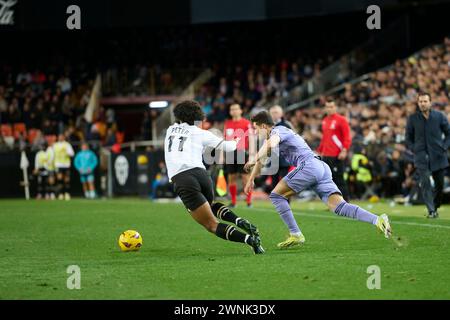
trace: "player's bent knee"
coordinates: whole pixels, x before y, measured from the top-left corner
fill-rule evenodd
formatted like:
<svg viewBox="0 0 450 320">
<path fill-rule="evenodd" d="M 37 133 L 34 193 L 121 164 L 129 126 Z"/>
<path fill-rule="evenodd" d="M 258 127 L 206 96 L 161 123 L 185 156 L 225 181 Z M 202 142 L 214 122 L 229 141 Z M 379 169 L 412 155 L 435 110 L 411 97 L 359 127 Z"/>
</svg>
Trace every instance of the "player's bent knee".
<svg viewBox="0 0 450 320">
<path fill-rule="evenodd" d="M 215 220 L 207 220 L 203 225 L 204 227 L 208 232 L 215 233 L 217 228 L 218 222 Z"/>
<path fill-rule="evenodd" d="M 269 196 L 270 199 L 273 204 L 275 204 L 281 201 L 287 201 L 287 198 L 281 195 L 274 192 L 271 192 Z"/>
</svg>

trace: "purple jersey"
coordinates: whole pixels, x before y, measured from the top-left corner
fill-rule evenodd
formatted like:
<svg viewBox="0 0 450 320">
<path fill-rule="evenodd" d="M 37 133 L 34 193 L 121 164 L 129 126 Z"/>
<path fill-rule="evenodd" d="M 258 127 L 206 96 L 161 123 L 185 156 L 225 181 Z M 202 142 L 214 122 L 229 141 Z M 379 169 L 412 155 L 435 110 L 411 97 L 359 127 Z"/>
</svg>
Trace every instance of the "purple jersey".
<svg viewBox="0 0 450 320">
<path fill-rule="evenodd" d="M 298 166 L 301 161 L 314 157 L 315 155 L 311 149 L 302 137 L 296 133 L 289 129 L 283 126 L 275 126 L 271 131 L 270 136 L 277 135 L 280 137 L 279 150 L 279 155 L 285 159 L 289 164 L 294 166 Z"/>
</svg>

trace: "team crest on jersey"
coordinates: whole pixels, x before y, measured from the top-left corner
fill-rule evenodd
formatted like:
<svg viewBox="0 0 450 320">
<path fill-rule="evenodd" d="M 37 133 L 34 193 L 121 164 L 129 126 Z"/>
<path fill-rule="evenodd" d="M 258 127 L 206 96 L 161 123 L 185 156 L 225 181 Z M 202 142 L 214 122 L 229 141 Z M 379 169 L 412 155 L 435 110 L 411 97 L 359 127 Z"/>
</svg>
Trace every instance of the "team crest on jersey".
<svg viewBox="0 0 450 320">
<path fill-rule="evenodd" d="M 232 128 L 227 128 L 226 131 L 226 135 L 228 136 L 232 136 L 234 132 L 234 129 Z"/>
</svg>

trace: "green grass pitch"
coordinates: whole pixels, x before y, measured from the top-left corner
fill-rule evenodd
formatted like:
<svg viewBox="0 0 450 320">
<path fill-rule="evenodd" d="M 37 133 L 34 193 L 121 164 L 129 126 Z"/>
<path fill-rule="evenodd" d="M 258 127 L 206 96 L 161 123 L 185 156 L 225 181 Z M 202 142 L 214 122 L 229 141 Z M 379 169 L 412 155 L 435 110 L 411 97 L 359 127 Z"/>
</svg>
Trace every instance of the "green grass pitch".
<svg viewBox="0 0 450 320">
<path fill-rule="evenodd" d="M 450 206 L 442 207 L 440 220 L 426 220 L 424 206 L 410 207 L 398 206 L 392 207 L 382 202 L 373 205 L 372 212 L 390 214 L 395 237 L 391 240 L 386 239 L 371 225 L 336 216 L 318 202 L 293 204 L 295 216 L 306 237 L 305 246 L 297 250 L 281 251 L 276 248 L 277 243 L 285 239 L 288 232 L 269 202 L 257 202 L 251 210 L 241 204 L 235 211 L 259 226 L 266 255 L 256 256 L 247 246 L 222 240 L 208 233 L 193 221 L 179 203 L 165 204 L 136 199 L 113 200 L 36 201 L 0 200 L 0 299 L 450 299 Z M 136 229 L 143 235 L 143 248 L 138 252 L 121 253 L 117 244 L 118 234 L 127 229 Z M 81 290 L 69 290 L 66 286 L 68 265 L 79 265 L 81 272 Z M 366 285 L 368 277 L 367 268 L 372 265 L 379 266 L 381 273 L 381 289 L 369 290 Z M 359 203 L 367 208 L 369 203 Z"/>
</svg>

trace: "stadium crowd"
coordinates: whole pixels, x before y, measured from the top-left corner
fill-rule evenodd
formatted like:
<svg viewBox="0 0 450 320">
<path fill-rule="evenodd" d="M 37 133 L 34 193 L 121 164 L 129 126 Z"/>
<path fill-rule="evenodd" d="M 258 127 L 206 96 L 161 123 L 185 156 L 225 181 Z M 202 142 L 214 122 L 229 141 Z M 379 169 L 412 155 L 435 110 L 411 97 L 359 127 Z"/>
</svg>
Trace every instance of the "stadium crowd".
<svg viewBox="0 0 450 320">
<path fill-rule="evenodd" d="M 198 91 L 195 99 L 201 103 L 204 111 L 208 119 L 211 123 L 221 123 L 229 116 L 226 107 L 232 103 L 239 103 L 242 107 L 245 114 L 253 114 L 262 108 L 271 105 L 277 99 L 281 97 L 286 97 L 292 89 L 307 80 L 319 74 L 324 65 L 333 61 L 333 57 L 331 55 L 326 62 L 320 58 L 316 62 L 304 61 L 300 58 L 298 60 L 290 61 L 283 59 L 277 63 L 266 65 L 257 65 L 243 66 L 238 64 L 233 67 L 223 68 L 218 68 L 215 73 L 214 77 Z"/>
<path fill-rule="evenodd" d="M 306 23 L 293 20 L 280 24 L 275 22 L 270 24 L 260 23 L 230 25 L 226 28 L 205 26 L 155 28 L 150 34 L 145 30 L 116 30 L 113 37 L 100 33 L 89 38 L 77 37 L 61 38 L 59 47 L 54 45 L 51 39 L 27 35 L 16 49 L 24 54 L 18 55 L 8 52 L 0 59 L 0 122 L 1 126 L 0 150 L 19 149 L 27 143 L 40 142 L 46 136 L 53 136 L 60 132 L 66 132 L 75 143 L 84 140 L 98 140 L 109 145 L 122 138 L 112 109 L 101 109 L 94 125 L 84 122 L 83 117 L 90 95 L 96 73 L 102 73 L 102 96 L 132 96 L 162 94 L 177 94 L 205 68 L 211 68 L 217 75 L 204 87 L 203 99 L 209 116 L 221 119 L 225 102 L 235 99 L 249 109 L 255 106 L 261 100 L 269 102 L 274 97 L 287 94 L 290 88 L 309 78 L 334 59 L 318 38 L 311 35 L 304 35 L 301 43 L 290 44 L 291 51 L 279 50 L 289 44 L 290 36 L 288 30 L 304 28 Z M 331 51 L 336 56 L 351 48 L 352 41 L 341 42 L 330 36 L 330 44 L 341 44 Z M 267 47 L 266 34 L 277 33 L 272 40 L 272 46 Z M 355 34 L 348 26 L 346 30 L 333 31 L 337 33 Z M 30 53 L 28 47 L 41 47 L 42 51 Z M 235 55 L 240 51 L 245 51 L 246 55 Z M 362 33 L 354 36 L 363 39 Z M 29 59 L 24 60 L 25 55 L 30 55 Z"/>
<path fill-rule="evenodd" d="M 402 196 L 408 201 L 417 195 L 417 180 L 414 174 L 412 152 L 405 147 L 405 133 L 407 117 L 416 110 L 417 92 L 422 91 L 428 92 L 432 95 L 433 107 L 445 113 L 450 122 L 450 39 L 446 37 L 443 43 L 426 48 L 404 60 L 397 60 L 391 67 L 370 73 L 368 79 L 352 85 L 347 83 L 342 91 L 330 95 L 339 107 L 339 112 L 347 118 L 351 127 L 352 145 L 349 159 L 346 170 L 346 177 L 352 196 L 358 198 Z M 217 77 L 213 83 L 200 89 L 196 98 L 202 105 L 211 125 L 220 128 L 229 115 L 226 106 L 235 101 L 242 105 L 246 118 L 266 108 L 262 105 L 271 105 L 269 98 L 286 94 L 301 79 L 320 72 L 320 64 L 304 65 L 300 70 L 297 63 L 288 64 L 284 60 L 278 67 L 274 66 L 258 72 L 251 68 L 245 70 L 238 65 L 223 76 Z M 296 110 L 287 114 L 286 118 L 314 149 L 318 147 L 322 136 L 321 125 L 324 114 L 323 106 L 328 97 L 323 96 L 311 107 Z M 447 194 L 450 190 L 449 173 L 447 172 L 445 181 Z"/>
<path fill-rule="evenodd" d="M 1 127 L 0 150 L 23 149 L 28 143 L 33 151 L 38 150 L 40 145 L 46 142 L 54 142 L 58 133 L 64 133 L 72 144 L 79 145 L 81 141 L 86 140 L 112 146 L 117 140 L 117 126 L 113 109 L 105 109 L 100 107 L 93 122 L 89 124 L 84 117 L 86 109 L 89 102 L 93 81 L 72 76 L 69 67 L 64 70 L 53 70 L 46 72 L 39 70 L 31 72 L 24 68 L 16 73 L 4 65 L 2 81 L 0 83 L 0 123 Z"/>
<path fill-rule="evenodd" d="M 416 110 L 416 95 L 419 90 L 430 92 L 434 107 L 442 111 L 450 118 L 450 41 L 447 37 L 443 43 L 426 48 L 404 60 L 397 60 L 391 67 L 371 73 L 368 79 L 353 84 L 347 83 L 342 90 L 332 95 L 341 113 L 349 120 L 353 142 L 347 167 L 347 180 L 352 194 L 356 197 L 410 195 L 415 185 L 412 163 L 412 155 L 404 146 L 406 118 Z M 28 144 L 34 152 L 45 142 L 54 141 L 59 133 L 64 133 L 71 144 L 80 145 L 82 141 L 95 141 L 100 144 L 110 146 L 123 141 L 123 135 L 117 127 L 114 110 L 101 107 L 93 123 L 88 123 L 84 117 L 93 85 L 93 76 L 86 66 L 74 68 L 67 65 L 46 70 L 32 70 L 25 67 L 18 70 L 3 64 L 0 80 L 0 151 L 7 151 L 14 148 L 22 149 Z M 293 88 L 314 76 L 320 75 L 321 70 L 336 59 L 332 56 L 321 53 L 315 59 L 290 56 L 286 57 L 273 55 L 270 59 L 261 63 L 263 57 L 259 56 L 256 62 L 228 63 L 229 56 L 222 56 L 225 62 L 212 61 L 210 66 L 216 75 L 197 91 L 195 99 L 200 102 L 211 125 L 220 128 L 229 116 L 227 108 L 232 103 L 240 103 L 246 118 L 273 105 L 282 97 L 288 96 Z M 311 107 L 299 109 L 287 114 L 286 118 L 314 149 L 321 140 L 321 121 L 324 115 L 323 108 L 326 97 L 322 97 Z M 126 79 L 137 79 L 138 88 L 154 69 L 163 90 L 173 90 L 173 74 L 158 67 L 147 68 L 142 62 L 124 69 L 114 67 L 105 69 L 105 90 L 113 91 L 121 74 L 132 74 Z M 189 40 L 191 58 L 196 55 L 196 48 L 204 47 L 195 37 Z M 163 51 L 174 52 L 182 45 L 175 41 L 166 43 Z M 364 176 L 363 182 L 357 175 L 362 170 L 368 170 L 370 174 Z M 353 163 L 352 158 L 356 155 L 363 155 L 363 161 Z M 221 44 L 218 39 L 214 48 L 220 48 Z M 205 51 L 197 56 L 209 55 Z"/>
<path fill-rule="evenodd" d="M 369 79 L 352 85 L 348 83 L 342 91 L 332 95 L 338 105 L 340 113 L 346 116 L 350 123 L 352 139 L 352 151 L 354 155 L 363 154 L 367 159 L 367 164 L 362 165 L 369 169 L 370 175 L 361 178 L 364 191 L 354 189 L 352 193 L 357 196 L 362 195 L 367 191 L 366 196 L 373 195 L 391 197 L 396 195 L 413 196 L 416 184 L 414 176 L 412 153 L 404 147 L 407 116 L 415 112 L 417 104 L 417 92 L 422 91 L 428 92 L 432 95 L 433 107 L 443 112 L 450 121 L 450 39 L 446 37 L 443 43 L 429 47 L 403 60 L 397 60 L 392 67 L 371 73 Z M 317 146 L 321 137 L 321 132 L 320 128 L 325 97 L 322 97 L 314 107 L 297 110 L 287 116 L 289 120 L 312 146 Z M 349 173 L 359 171 L 359 164 L 350 162 L 347 169 Z M 449 174 L 447 171 L 446 180 L 447 192 L 449 192 Z M 350 178 L 357 180 L 356 174 Z"/>
</svg>

